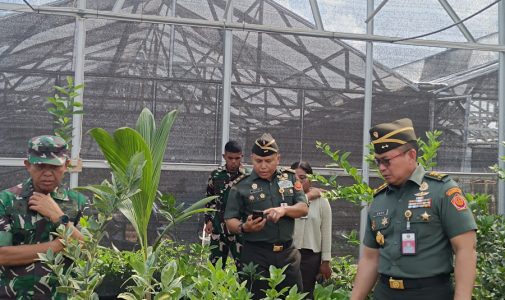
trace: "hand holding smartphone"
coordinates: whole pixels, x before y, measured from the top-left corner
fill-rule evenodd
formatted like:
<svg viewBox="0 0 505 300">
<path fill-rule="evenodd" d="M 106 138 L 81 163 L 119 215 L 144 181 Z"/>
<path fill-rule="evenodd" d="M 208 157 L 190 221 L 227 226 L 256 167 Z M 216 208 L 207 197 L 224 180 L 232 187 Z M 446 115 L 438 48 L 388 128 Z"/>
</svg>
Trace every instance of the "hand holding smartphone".
<svg viewBox="0 0 505 300">
<path fill-rule="evenodd" d="M 266 216 L 262 210 L 253 210 L 252 213 L 252 219 L 254 220 L 258 218 L 262 218 L 266 217 Z"/>
</svg>

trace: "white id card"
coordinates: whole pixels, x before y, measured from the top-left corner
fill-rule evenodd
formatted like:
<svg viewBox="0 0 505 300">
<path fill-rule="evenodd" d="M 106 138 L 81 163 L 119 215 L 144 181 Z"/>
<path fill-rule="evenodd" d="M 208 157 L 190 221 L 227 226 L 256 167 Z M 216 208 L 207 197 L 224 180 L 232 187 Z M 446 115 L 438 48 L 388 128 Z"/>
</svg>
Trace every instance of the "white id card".
<svg viewBox="0 0 505 300">
<path fill-rule="evenodd" d="M 415 232 L 409 231 L 405 232 L 403 232 L 401 236 L 401 247 L 402 255 L 415 255 L 416 253 L 416 236 Z"/>
</svg>

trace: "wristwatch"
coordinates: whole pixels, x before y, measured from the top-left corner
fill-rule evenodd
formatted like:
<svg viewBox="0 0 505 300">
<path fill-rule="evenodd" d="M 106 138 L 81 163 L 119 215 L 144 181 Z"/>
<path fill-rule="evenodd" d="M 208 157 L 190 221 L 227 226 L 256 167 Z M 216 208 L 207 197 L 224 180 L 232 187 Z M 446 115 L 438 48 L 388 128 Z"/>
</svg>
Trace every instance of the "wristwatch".
<svg viewBox="0 0 505 300">
<path fill-rule="evenodd" d="M 58 220 L 58 225 L 60 225 L 61 224 L 66 226 L 69 223 L 70 219 L 68 215 L 66 214 L 64 214 L 60 216 Z"/>
</svg>

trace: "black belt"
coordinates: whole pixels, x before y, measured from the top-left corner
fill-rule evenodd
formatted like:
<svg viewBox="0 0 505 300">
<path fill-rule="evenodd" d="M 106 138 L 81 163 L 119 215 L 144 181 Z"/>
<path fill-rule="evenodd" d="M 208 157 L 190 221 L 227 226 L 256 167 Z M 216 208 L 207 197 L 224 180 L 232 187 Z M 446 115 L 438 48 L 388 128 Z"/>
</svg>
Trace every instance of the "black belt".
<svg viewBox="0 0 505 300">
<path fill-rule="evenodd" d="M 379 279 L 385 285 L 392 289 L 415 289 L 434 286 L 447 283 L 451 277 L 447 274 L 443 274 L 431 277 L 421 278 L 415 279 L 399 278 L 395 278 L 384 274 L 380 274 Z"/>
<path fill-rule="evenodd" d="M 259 241 L 246 241 L 246 244 L 248 244 L 262 248 L 270 250 L 274 252 L 279 252 L 292 246 L 292 240 L 290 240 L 285 242 L 271 243 Z"/>
</svg>

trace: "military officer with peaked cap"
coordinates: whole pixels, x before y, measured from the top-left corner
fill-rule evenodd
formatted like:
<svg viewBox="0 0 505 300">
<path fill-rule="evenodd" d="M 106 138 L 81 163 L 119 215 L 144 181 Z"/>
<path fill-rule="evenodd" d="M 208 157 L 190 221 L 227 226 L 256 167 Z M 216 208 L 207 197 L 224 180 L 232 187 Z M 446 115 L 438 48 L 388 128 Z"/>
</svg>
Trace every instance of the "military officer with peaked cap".
<svg viewBox="0 0 505 300">
<path fill-rule="evenodd" d="M 61 137 L 45 135 L 32 138 L 28 144 L 28 157 L 24 164 L 31 178 L 16 186 L 0 192 L 0 299 L 63 299 L 62 295 L 56 293 L 56 285 L 53 280 L 43 277 L 51 272 L 38 259 L 38 253 L 44 253 L 51 249 L 56 253 L 62 251 L 64 246 L 60 240 L 51 234 L 60 224 L 73 229 L 72 237 L 82 240 L 82 234 L 72 225 L 77 223 L 86 202 L 85 198 L 82 194 L 66 189 L 62 184 L 68 163 L 68 145 Z"/>
<path fill-rule="evenodd" d="M 269 134 L 263 134 L 253 145 L 251 155 L 253 170 L 249 175 L 243 175 L 236 179 L 229 192 L 225 213 L 226 225 L 231 232 L 242 234 L 244 243 L 242 250 L 242 262 L 244 266 L 252 262 L 257 266 L 257 272 L 266 277 L 269 277 L 269 268 L 272 265 L 279 268 L 289 265 L 285 271 L 286 278 L 276 289 L 297 285 L 300 292 L 302 285 L 300 270 L 300 255 L 297 249 L 293 246 L 292 239 L 294 228 L 294 218 L 305 216 L 308 212 L 308 203 L 304 194 L 301 182 L 296 180 L 294 170 L 278 168 L 280 161 L 279 148 L 274 138 Z M 264 297 L 264 290 L 268 289 L 267 281 L 261 280 L 254 280 L 251 289 L 255 299 L 260 299 Z M 264 213 L 262 217 L 253 218 L 253 211 Z"/>
<path fill-rule="evenodd" d="M 374 199 L 369 208 L 364 241 L 364 250 L 359 262 L 351 298 L 352 300 L 364 299 L 375 284 L 374 299 L 384 300 L 407 299 L 411 300 L 422 299 L 471 299 L 476 272 L 476 224 L 461 190 L 449 176 L 435 172 L 426 172 L 423 167 L 417 164 L 417 142 L 411 119 L 402 119 L 389 123 L 379 124 L 370 129 L 371 137 L 375 152 L 375 160 L 381 174 L 386 182 L 375 191 Z M 455 290 L 449 277 L 454 272 Z"/>
</svg>

